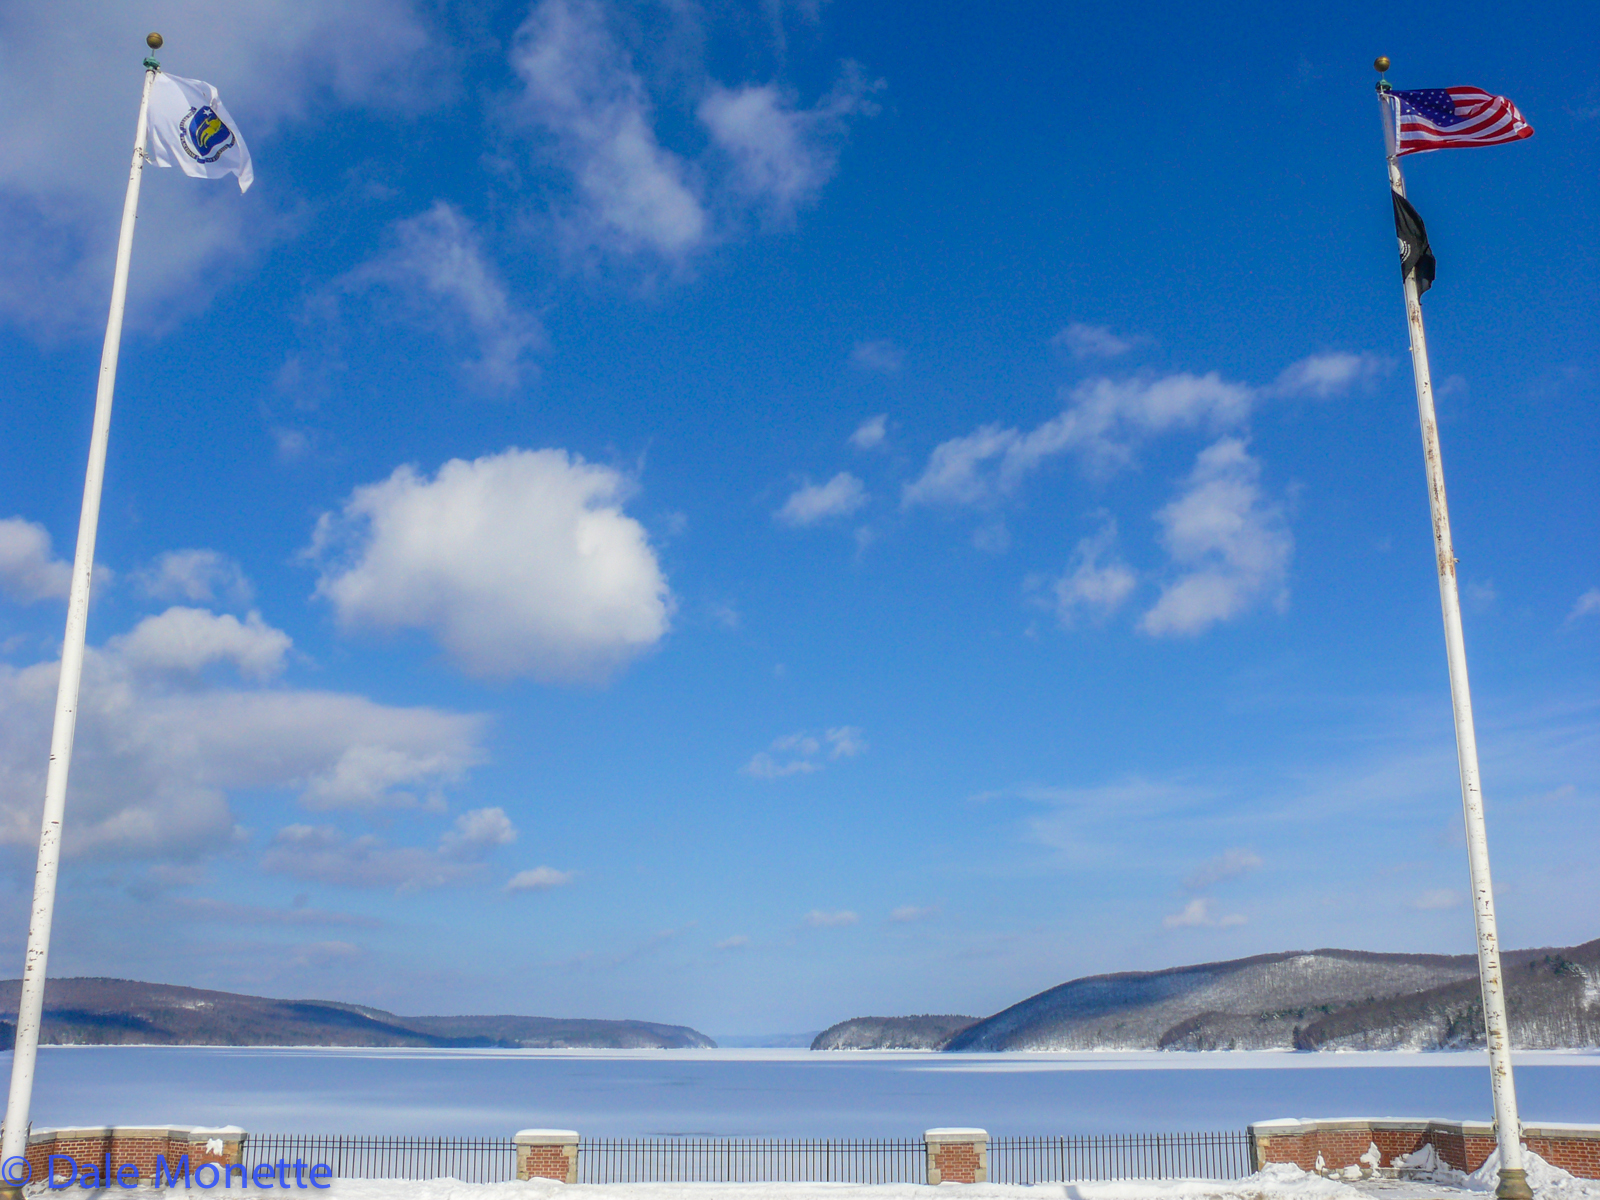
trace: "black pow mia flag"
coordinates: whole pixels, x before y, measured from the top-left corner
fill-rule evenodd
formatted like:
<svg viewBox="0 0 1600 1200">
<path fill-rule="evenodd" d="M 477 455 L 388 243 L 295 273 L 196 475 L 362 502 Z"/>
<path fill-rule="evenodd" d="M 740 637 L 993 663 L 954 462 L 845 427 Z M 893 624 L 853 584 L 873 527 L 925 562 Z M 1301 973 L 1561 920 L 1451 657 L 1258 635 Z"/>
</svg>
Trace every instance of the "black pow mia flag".
<svg viewBox="0 0 1600 1200">
<path fill-rule="evenodd" d="M 1429 289 L 1435 278 L 1435 260 L 1429 244 L 1424 223 L 1416 209 L 1398 192 L 1392 191 L 1396 233 L 1400 243 L 1402 274 L 1403 279 L 1415 275 L 1419 297 Z"/>
</svg>

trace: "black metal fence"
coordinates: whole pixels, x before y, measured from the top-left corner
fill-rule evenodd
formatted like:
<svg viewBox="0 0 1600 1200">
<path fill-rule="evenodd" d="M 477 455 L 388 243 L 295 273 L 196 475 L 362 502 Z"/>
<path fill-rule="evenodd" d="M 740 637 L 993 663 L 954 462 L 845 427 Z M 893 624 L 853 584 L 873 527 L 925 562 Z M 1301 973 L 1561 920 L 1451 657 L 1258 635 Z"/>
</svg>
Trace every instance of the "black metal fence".
<svg viewBox="0 0 1600 1200">
<path fill-rule="evenodd" d="M 648 1182 L 839 1182 L 867 1184 L 901 1182 L 926 1183 L 926 1148 L 923 1140 L 801 1140 L 714 1138 L 673 1138 L 669 1139 L 581 1139 L 576 1160 L 579 1183 Z"/>
<path fill-rule="evenodd" d="M 757 1182 L 926 1183 L 927 1149 L 923 1139 L 821 1140 L 709 1138 L 612 1139 L 584 1138 L 578 1144 L 577 1173 L 582 1183 L 651 1182 Z M 1229 1132 L 993 1138 L 989 1144 L 989 1180 L 1003 1183 L 1180 1178 L 1234 1179 L 1252 1172 L 1252 1146 L 1246 1131 Z M 296 1163 L 330 1165 L 336 1178 L 456 1179 L 466 1182 L 498 1182 L 516 1178 L 516 1144 L 510 1139 L 250 1134 L 242 1142 L 243 1161 L 249 1173 L 259 1164 Z"/>
<path fill-rule="evenodd" d="M 1134 1180 L 1180 1178 L 1235 1179 L 1253 1172 L 1251 1138 L 1241 1130 L 1209 1133 L 1191 1133 L 995 1138 L 989 1143 L 989 1178 L 992 1182 L 1025 1184 L 1077 1180 Z"/>
<path fill-rule="evenodd" d="M 332 1166 L 334 1178 L 455 1179 L 465 1182 L 496 1182 L 516 1179 L 516 1146 L 510 1138 L 468 1138 L 249 1134 L 243 1139 L 242 1154 L 248 1177 L 259 1163 L 275 1166 L 281 1159 L 289 1165 L 288 1178 L 294 1178 L 294 1161 Z"/>
</svg>

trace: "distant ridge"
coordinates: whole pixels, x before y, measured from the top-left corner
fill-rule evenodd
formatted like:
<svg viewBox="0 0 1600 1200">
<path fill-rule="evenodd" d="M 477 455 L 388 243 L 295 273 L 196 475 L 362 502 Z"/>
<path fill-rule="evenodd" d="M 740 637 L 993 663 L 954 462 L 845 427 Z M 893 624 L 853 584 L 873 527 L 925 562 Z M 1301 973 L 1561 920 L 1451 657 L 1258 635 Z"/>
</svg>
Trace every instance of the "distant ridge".
<svg viewBox="0 0 1600 1200">
<path fill-rule="evenodd" d="M 940 1050 L 957 1034 L 976 1022 L 978 1018 L 956 1015 L 920 1015 L 905 1017 L 870 1017 L 856 1018 L 836 1024 L 818 1034 L 809 1047 L 813 1050 Z"/>
<path fill-rule="evenodd" d="M 154 1044 L 160 1045 L 642 1049 L 647 1048 L 715 1048 L 713 1040 L 688 1027 L 629 1020 L 568 1019 L 521 1016 L 442 1016 L 404 1017 L 371 1007 L 320 1000 L 283 1000 L 176 986 L 106 978 L 49 979 L 40 1042 L 51 1045 Z M 0 981 L 0 1011 L 16 1012 L 20 991 L 19 980 Z M 10 1049 L 15 1039 L 15 1023 L 0 1021 L 0 1049 Z"/>
<path fill-rule="evenodd" d="M 1475 957 L 1323 950 L 1276 953 L 1150 972 L 1131 972 L 1076 979 L 1037 994 L 957 1033 L 944 1048 L 949 1051 L 1298 1049 L 1307 1050 L 1420 1050 L 1482 1046 L 1483 1026 Z M 1503 952 L 1512 1045 L 1532 1049 L 1600 1047 L 1600 939 L 1573 947 Z"/>
</svg>

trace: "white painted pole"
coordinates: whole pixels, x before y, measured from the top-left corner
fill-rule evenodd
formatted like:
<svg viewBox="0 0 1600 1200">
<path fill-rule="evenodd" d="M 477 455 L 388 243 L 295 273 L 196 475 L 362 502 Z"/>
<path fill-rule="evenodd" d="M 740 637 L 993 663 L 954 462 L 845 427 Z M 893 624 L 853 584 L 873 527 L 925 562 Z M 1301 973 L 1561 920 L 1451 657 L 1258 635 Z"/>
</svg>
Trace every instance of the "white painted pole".
<svg viewBox="0 0 1600 1200">
<path fill-rule="evenodd" d="M 1458 586 L 1419 291 L 1414 273 L 1407 273 L 1403 283 L 1434 538 L 1457 747 L 1495 1121 L 1500 1158 L 1500 1177 L 1497 1195 L 1502 1200 L 1532 1200 L 1526 1178 L 1514 1081 L 1476 742 L 1459 601 Z M 1404 199 L 1405 186 L 1394 145 L 1396 99 L 1380 86 L 1380 103 L 1384 106 L 1389 178 L 1392 189 Z"/>
<path fill-rule="evenodd" d="M 63 646 L 32 909 L 23 975 L 9 1094 L 0 1147 L 0 1158 L 7 1160 L 26 1153 L 30 1111 L 56 887 L 67 784 L 75 732 L 97 528 L 132 245 L 145 152 L 149 96 L 158 68 L 148 58 L 119 237 L 109 314 L 104 341 Z M 161 43 L 158 35 L 151 35 L 152 50 Z M 2 1183 L 13 1186 L 18 1181 L 7 1178 Z"/>
</svg>

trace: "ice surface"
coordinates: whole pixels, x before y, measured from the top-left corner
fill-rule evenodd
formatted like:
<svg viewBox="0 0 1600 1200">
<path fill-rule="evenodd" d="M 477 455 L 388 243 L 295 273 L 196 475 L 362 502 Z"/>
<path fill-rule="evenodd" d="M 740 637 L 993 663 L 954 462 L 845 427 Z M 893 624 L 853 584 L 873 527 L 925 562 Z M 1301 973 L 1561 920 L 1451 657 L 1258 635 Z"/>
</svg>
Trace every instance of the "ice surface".
<svg viewBox="0 0 1600 1200">
<path fill-rule="evenodd" d="M 528 1127 L 573 1128 L 588 1136 L 914 1137 L 936 1126 L 977 1126 L 999 1136 L 1241 1129 L 1251 1121 L 1294 1116 L 1396 1115 L 1487 1120 L 1491 1109 L 1486 1058 L 1482 1053 L 1402 1054 L 1219 1053 L 932 1055 L 924 1053 L 827 1054 L 780 1050 L 600 1052 L 94 1047 L 42 1047 L 33 1110 L 35 1126 L 166 1123 L 242 1126 L 251 1132 L 503 1136 Z M 1525 1121 L 1593 1122 L 1600 1088 L 1600 1054 L 1517 1055 L 1517 1084 Z"/>
</svg>

